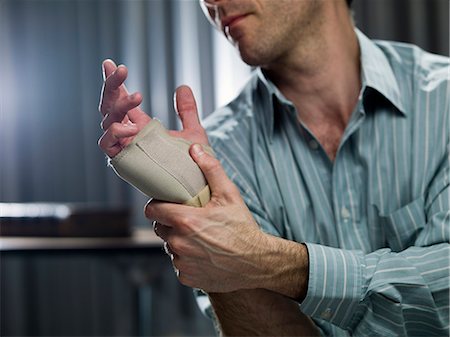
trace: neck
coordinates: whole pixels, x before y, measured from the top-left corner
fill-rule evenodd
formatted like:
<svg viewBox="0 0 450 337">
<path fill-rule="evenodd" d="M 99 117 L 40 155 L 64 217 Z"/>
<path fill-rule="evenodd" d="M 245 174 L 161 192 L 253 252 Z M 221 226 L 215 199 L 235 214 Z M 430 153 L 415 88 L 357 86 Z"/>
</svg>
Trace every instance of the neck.
<svg viewBox="0 0 450 337">
<path fill-rule="evenodd" d="M 345 129 L 354 107 L 357 101 L 361 85 L 360 75 L 359 46 L 350 15 L 345 8 L 335 7 L 329 9 L 324 13 L 325 17 L 315 34 L 310 36 L 297 47 L 271 64 L 262 67 L 266 74 L 286 97 L 296 106 L 299 118 L 307 124 L 322 123 L 324 119 L 342 124 Z"/>
</svg>

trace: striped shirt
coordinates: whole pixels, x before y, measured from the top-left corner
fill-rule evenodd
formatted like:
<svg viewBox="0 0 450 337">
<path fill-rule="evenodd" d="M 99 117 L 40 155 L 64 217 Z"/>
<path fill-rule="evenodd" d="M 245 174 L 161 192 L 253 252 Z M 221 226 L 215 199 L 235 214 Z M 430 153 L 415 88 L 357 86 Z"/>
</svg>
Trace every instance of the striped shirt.
<svg viewBox="0 0 450 337">
<path fill-rule="evenodd" d="M 309 281 L 306 298 L 301 304 L 302 311 L 312 317 L 325 335 L 427 336 L 449 334 L 450 192 L 449 59 L 427 53 L 412 45 L 381 41 L 372 41 L 357 30 L 361 53 L 362 87 L 358 102 L 344 133 L 334 163 L 330 160 L 316 138 L 298 118 L 296 109 L 264 75 L 261 70 L 257 70 L 236 100 L 207 117 L 205 124 L 211 143 L 228 175 L 237 186 L 257 222 L 265 232 L 291 240 L 306 243 L 310 258 Z"/>
</svg>

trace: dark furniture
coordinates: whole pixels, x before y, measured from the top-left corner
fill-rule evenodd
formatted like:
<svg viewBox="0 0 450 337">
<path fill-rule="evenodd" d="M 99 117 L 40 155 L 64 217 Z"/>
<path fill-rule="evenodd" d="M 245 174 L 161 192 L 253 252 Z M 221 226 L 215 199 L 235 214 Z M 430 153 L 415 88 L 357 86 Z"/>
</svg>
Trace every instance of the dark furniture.
<svg viewBox="0 0 450 337">
<path fill-rule="evenodd" d="M 196 306 L 192 290 L 180 285 L 174 274 L 169 260 L 162 250 L 162 242 L 148 229 L 134 231 L 130 237 L 116 238 L 46 238 L 0 237 L 0 336 L 153 336 L 214 335 L 213 326 L 200 312 Z"/>
</svg>

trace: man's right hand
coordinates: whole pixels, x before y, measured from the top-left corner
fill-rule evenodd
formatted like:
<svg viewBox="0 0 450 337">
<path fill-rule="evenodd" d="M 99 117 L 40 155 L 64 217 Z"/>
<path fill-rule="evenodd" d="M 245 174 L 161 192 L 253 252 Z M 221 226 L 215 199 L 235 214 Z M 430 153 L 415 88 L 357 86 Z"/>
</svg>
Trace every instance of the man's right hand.
<svg viewBox="0 0 450 337">
<path fill-rule="evenodd" d="M 104 132 L 98 142 L 101 149 L 111 158 L 115 156 L 126 146 L 130 143 L 133 139 L 145 126 L 151 119 L 139 106 L 142 101 L 142 95 L 138 92 L 130 95 L 124 83 L 127 77 L 128 71 L 126 67 L 121 64 L 118 68 L 113 61 L 108 59 L 103 62 L 103 79 L 104 81 L 101 94 L 99 109 L 103 116 L 101 126 Z"/>
<path fill-rule="evenodd" d="M 115 157 L 122 149 L 132 142 L 133 138 L 152 120 L 139 106 L 142 101 L 142 95 L 138 92 L 130 95 L 124 84 L 127 77 L 128 71 L 124 64 L 117 67 L 113 61 L 108 59 L 103 62 L 103 77 L 104 81 L 101 94 L 99 109 L 103 116 L 101 126 L 104 132 L 98 142 L 101 149 L 111 158 Z M 188 86 L 179 86 L 175 93 L 175 108 L 182 123 L 183 129 L 179 131 L 173 130 L 168 130 L 169 134 L 174 137 L 179 137 L 191 142 L 207 145 L 208 139 L 205 131 L 200 123 L 196 103 L 192 91 Z"/>
</svg>

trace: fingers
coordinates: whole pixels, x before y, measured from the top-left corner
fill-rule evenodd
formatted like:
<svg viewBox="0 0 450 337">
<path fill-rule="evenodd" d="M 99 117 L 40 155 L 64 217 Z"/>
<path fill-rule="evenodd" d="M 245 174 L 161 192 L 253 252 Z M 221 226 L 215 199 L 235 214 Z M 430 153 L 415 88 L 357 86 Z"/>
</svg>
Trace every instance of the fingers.
<svg viewBox="0 0 450 337">
<path fill-rule="evenodd" d="M 176 255 L 177 257 L 177 255 L 173 250 L 169 244 L 169 242 L 165 241 L 164 244 L 164 250 L 166 254 L 170 256 L 172 260 L 173 260 Z"/>
<path fill-rule="evenodd" d="M 114 103 L 121 95 L 124 96 L 129 95 L 123 83 L 127 77 L 128 72 L 127 68 L 123 65 L 116 66 L 113 61 L 109 60 L 105 60 L 102 65 L 102 69 L 104 81 L 102 88 L 99 107 L 99 111 L 104 115 L 110 113 L 110 109 L 113 107 Z"/>
<path fill-rule="evenodd" d="M 215 158 L 204 151 L 201 145 L 197 144 L 193 144 L 189 150 L 191 156 L 200 168 L 202 171 L 208 183 L 212 193 L 214 195 L 226 196 L 231 198 L 239 194 L 238 190 L 228 177 L 225 172 L 219 161 Z"/>
<path fill-rule="evenodd" d="M 161 238 L 164 242 L 164 246 L 163 247 L 166 254 L 170 256 L 172 260 L 178 255 L 173 251 L 168 241 L 171 239 L 171 235 L 173 230 L 172 228 L 160 223 L 156 221 L 153 221 L 153 229 L 156 235 Z"/>
<path fill-rule="evenodd" d="M 191 89 L 187 86 L 181 86 L 176 89 L 174 97 L 174 103 L 175 109 L 180 117 L 184 129 L 197 129 L 199 128 L 203 129 L 200 124 L 196 102 L 193 94 Z"/>
<path fill-rule="evenodd" d="M 120 142 L 122 138 L 130 137 L 134 137 L 139 131 L 138 127 L 134 124 L 129 123 L 125 124 L 117 123 L 113 123 L 106 131 L 99 140 L 98 143 L 99 147 L 111 158 L 115 157 L 122 149 L 122 146 Z"/>
<path fill-rule="evenodd" d="M 105 130 L 109 128 L 112 123 L 118 122 L 122 122 L 129 111 L 140 105 L 142 102 L 142 95 L 138 92 L 131 95 L 126 96 L 118 99 L 109 110 L 109 113 L 105 114 L 101 124 L 102 129 Z"/>
<path fill-rule="evenodd" d="M 104 79 L 100 101 L 99 110 L 103 116 L 101 124 L 102 129 L 106 130 L 98 142 L 101 149 L 111 158 L 115 157 L 122 149 L 125 146 L 132 141 L 132 137 L 136 136 L 141 129 L 150 121 L 150 117 L 145 114 L 139 107 L 142 102 L 142 96 L 139 92 L 129 95 L 124 83 L 128 74 L 128 69 L 123 65 L 117 66 L 112 60 L 108 59 L 102 63 L 103 80 Z"/>
<path fill-rule="evenodd" d="M 149 219 L 157 221 L 159 223 L 163 223 L 165 226 L 173 228 L 176 227 L 182 228 L 183 227 L 187 227 L 191 224 L 187 223 L 193 220 L 195 216 L 194 214 L 198 209 L 189 206 L 153 200 L 147 204 L 144 210 L 145 216 Z"/>
<path fill-rule="evenodd" d="M 128 75 L 128 69 L 123 65 L 119 65 L 114 72 L 110 73 L 112 74 L 106 78 L 105 83 L 105 92 L 111 92 L 117 90 L 123 84 L 126 79 Z"/>
<path fill-rule="evenodd" d="M 103 77 L 104 82 L 117 68 L 117 67 L 113 60 L 109 59 L 107 59 L 102 62 Z"/>
<path fill-rule="evenodd" d="M 153 229 L 156 235 L 165 241 L 167 241 L 169 238 L 172 231 L 172 228 L 161 223 L 156 221 L 153 221 Z"/>
</svg>

